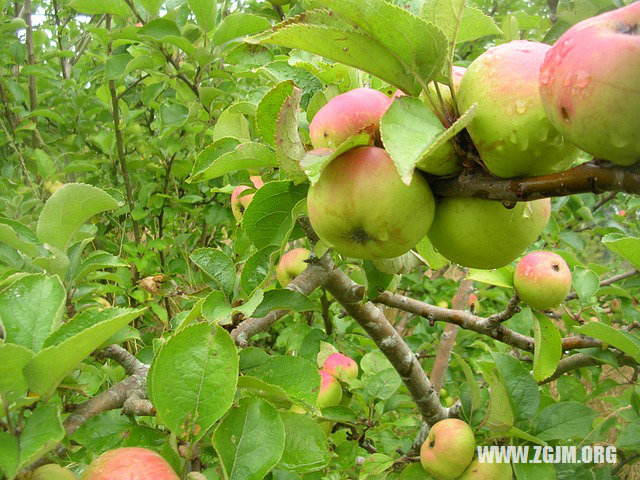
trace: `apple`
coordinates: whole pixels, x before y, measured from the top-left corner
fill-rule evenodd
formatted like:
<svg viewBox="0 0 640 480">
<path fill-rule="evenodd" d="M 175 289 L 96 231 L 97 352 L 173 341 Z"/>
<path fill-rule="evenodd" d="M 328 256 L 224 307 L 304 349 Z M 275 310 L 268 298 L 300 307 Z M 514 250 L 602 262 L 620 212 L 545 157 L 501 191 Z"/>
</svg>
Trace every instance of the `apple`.
<svg viewBox="0 0 640 480">
<path fill-rule="evenodd" d="M 542 65 L 540 77 L 540 93 L 543 106 L 551 123 L 570 141 L 589 154 L 622 166 L 628 166 L 640 161 L 640 136 L 638 132 L 638 113 L 640 109 L 640 35 L 637 27 L 640 22 L 640 3 L 636 2 L 624 7 L 580 22 L 565 32 L 548 52 Z"/>
<path fill-rule="evenodd" d="M 49 464 L 41 466 L 32 472 L 32 476 L 28 477 L 31 480 L 76 480 L 76 476 L 68 469 L 56 464 Z"/>
<path fill-rule="evenodd" d="M 568 265 L 562 257 L 552 252 L 544 251 L 535 251 L 522 258 L 516 268 L 514 275 L 514 285 L 516 292 L 521 300 L 533 308 L 542 311 L 557 307 L 566 297 L 571 288 L 572 278 Z"/>
<path fill-rule="evenodd" d="M 156 452 L 144 448 L 132 447 L 125 447 L 106 452 L 92 462 L 82 475 L 81 480 L 136 480 L 142 478 L 147 478 L 157 480 L 181 480 L 164 458 Z"/>
<path fill-rule="evenodd" d="M 379 141 L 380 137 L 379 127 L 381 118 L 393 101 L 380 91 L 368 88 L 356 88 L 333 98 L 316 113 L 309 126 L 309 132 L 312 145 L 315 149 L 323 147 L 335 149 L 350 137 L 369 128 L 375 139 Z"/>
<path fill-rule="evenodd" d="M 457 480 L 512 480 L 512 469 L 510 463 L 480 463 L 476 457 L 464 472 Z"/>
<path fill-rule="evenodd" d="M 295 248 L 284 254 L 281 258 L 276 269 L 276 277 L 280 285 L 284 288 L 296 277 L 306 269 L 307 265 L 305 261 L 309 258 L 310 252 L 304 248 Z"/>
<path fill-rule="evenodd" d="M 252 201 L 254 194 L 247 194 L 240 196 L 241 193 L 252 188 L 246 185 L 242 185 L 236 187 L 233 191 L 231 197 L 231 204 L 232 212 L 237 221 L 240 221 L 245 210 Z M 265 184 L 259 176 L 251 176 L 250 179 L 256 190 L 263 186 Z"/>
<path fill-rule="evenodd" d="M 449 308 L 449 305 L 447 301 L 445 300 L 439 300 L 436 305 L 437 306 L 441 308 Z"/>
<path fill-rule="evenodd" d="M 338 379 L 347 378 L 355 379 L 358 375 L 358 365 L 354 360 L 347 356 L 340 353 L 332 353 L 325 361 L 323 365 L 323 370 Z"/>
<path fill-rule="evenodd" d="M 479 300 L 475 293 L 471 293 L 467 301 L 467 307 L 474 312 L 477 313 L 479 312 L 480 308 Z"/>
<path fill-rule="evenodd" d="M 462 266 L 483 269 L 499 268 L 510 263 L 523 253 L 541 234 L 550 218 L 551 204 L 549 198 L 526 202 L 521 202 L 510 208 L 504 206 L 501 202 L 469 197 L 447 197 L 437 205 L 433 223 L 427 235 L 432 244 L 444 257 Z"/>
<path fill-rule="evenodd" d="M 317 399 L 317 405 L 320 409 L 340 404 L 342 397 L 342 389 L 339 380 L 324 370 L 319 370 L 321 377 L 321 384 Z"/>
<path fill-rule="evenodd" d="M 473 459 L 476 447 L 474 434 L 469 425 L 461 420 L 451 418 L 440 421 L 433 425 L 420 451 L 420 460 L 425 470 L 437 480 L 454 480 L 461 475 Z"/>
<path fill-rule="evenodd" d="M 622 209 L 618 211 L 617 210 L 617 215 L 621 217 L 625 217 L 626 215 L 626 211 Z"/>
<path fill-rule="evenodd" d="M 316 183 L 310 187 L 307 199 L 308 215 L 314 229 L 320 238 L 339 253 L 354 258 L 369 259 L 398 257 L 413 248 L 429 230 L 434 215 L 434 199 L 428 183 L 419 173 L 415 173 L 409 185 L 403 183 L 391 158 L 385 150 L 377 147 L 357 147 L 339 156 L 325 167 Z"/>
<path fill-rule="evenodd" d="M 567 169 L 575 160 L 579 152 L 574 146 L 564 141 L 562 136 L 548 120 L 539 95 L 539 71 L 546 53 L 551 47 L 541 43 L 525 41 L 512 41 L 489 49 L 471 63 L 461 82 L 457 99 L 459 110 L 463 113 L 477 101 L 477 112 L 467 129 L 487 169 L 499 177 L 506 178 L 541 175 Z"/>
</svg>

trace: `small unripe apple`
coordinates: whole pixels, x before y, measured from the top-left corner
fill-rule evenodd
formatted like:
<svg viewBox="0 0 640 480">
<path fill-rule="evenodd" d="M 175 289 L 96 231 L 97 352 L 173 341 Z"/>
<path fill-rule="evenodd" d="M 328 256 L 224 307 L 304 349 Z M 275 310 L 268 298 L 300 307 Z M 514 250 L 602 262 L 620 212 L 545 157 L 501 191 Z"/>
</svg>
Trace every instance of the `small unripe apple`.
<svg viewBox="0 0 640 480">
<path fill-rule="evenodd" d="M 248 194 L 240 196 L 241 193 L 248 190 L 252 188 L 242 184 L 234 189 L 231 196 L 231 204 L 232 212 L 236 220 L 240 221 L 245 210 L 251 202 L 253 200 L 254 194 Z M 250 179 L 256 190 L 263 186 L 265 184 L 259 176 L 251 176 Z"/>
<path fill-rule="evenodd" d="M 469 425 L 461 420 L 452 418 L 440 421 L 433 425 L 425 441 L 421 446 L 420 459 L 425 470 L 437 480 L 454 480 L 461 475 L 473 459 L 476 447 L 474 434 Z"/>
<path fill-rule="evenodd" d="M 640 79 L 640 35 L 638 29 L 640 22 L 640 2 L 634 2 L 627 6 L 583 21 L 573 26 L 562 35 L 547 54 L 541 69 L 540 80 L 540 95 L 549 120 L 565 137 L 587 153 L 623 166 L 628 166 L 640 161 L 640 136 L 638 132 L 638 113 L 640 109 L 640 96 L 638 87 Z"/>
<path fill-rule="evenodd" d="M 486 167 L 495 175 L 505 178 L 540 175 L 567 169 L 575 160 L 579 152 L 574 146 L 564 141 L 562 136 L 548 120 L 542 105 L 539 92 L 539 72 L 546 53 L 552 47 L 541 43 L 525 41 L 513 41 L 489 49 L 472 62 L 461 81 L 458 98 L 459 111 L 466 111 L 474 102 L 478 103 L 477 112 L 467 129 Z"/>
<path fill-rule="evenodd" d="M 434 199 L 427 181 L 418 173 L 414 173 L 410 186 L 403 183 L 391 158 L 385 150 L 377 147 L 357 147 L 339 156 L 325 167 L 317 183 L 310 187 L 307 199 L 309 219 L 320 239 L 340 253 L 350 257 L 365 259 L 388 258 L 398 257 L 413 248 L 426 234 L 432 221 L 434 209 Z"/>
<path fill-rule="evenodd" d="M 314 148 L 326 147 L 335 149 L 350 137 L 365 130 L 370 131 L 376 141 L 380 139 L 380 119 L 392 103 L 391 99 L 381 92 L 370 88 L 358 88 L 334 97 L 316 113 L 309 126 L 309 131 L 311 142 Z"/>
<path fill-rule="evenodd" d="M 164 458 L 156 452 L 144 448 L 132 447 L 125 447 L 106 452 L 92 462 L 82 475 L 81 480 L 136 480 L 141 478 L 159 480 L 181 480 Z"/>
<path fill-rule="evenodd" d="M 476 457 L 464 472 L 457 480 L 512 480 L 512 469 L 510 463 L 480 463 Z"/>
<path fill-rule="evenodd" d="M 284 254 L 276 268 L 276 277 L 280 285 L 284 288 L 296 277 L 305 270 L 308 264 L 304 261 L 309 258 L 310 252 L 304 248 L 295 248 Z"/>
<path fill-rule="evenodd" d="M 76 476 L 68 469 L 56 464 L 48 464 L 40 467 L 35 470 L 28 478 L 30 480 L 76 480 Z"/>
<path fill-rule="evenodd" d="M 568 265 L 562 257 L 552 252 L 544 251 L 535 251 L 522 258 L 516 268 L 514 275 L 514 287 L 520 299 L 533 308 L 542 311 L 557 307 L 565 299 L 571 288 L 572 278 Z"/>
<path fill-rule="evenodd" d="M 625 210 L 622 209 L 617 212 L 617 214 L 618 216 L 625 217 L 627 213 Z"/>
<path fill-rule="evenodd" d="M 321 376 L 321 384 L 317 399 L 317 405 L 320 409 L 340 404 L 342 397 L 342 389 L 340 383 L 337 379 L 327 372 L 320 370 L 319 372 Z"/>
<path fill-rule="evenodd" d="M 449 308 L 449 305 L 447 301 L 445 300 L 439 300 L 436 305 L 441 308 Z"/>
<path fill-rule="evenodd" d="M 328 356 L 323 365 L 323 370 L 335 377 L 339 379 L 345 378 L 349 378 L 353 379 L 358 377 L 358 365 L 354 360 L 347 356 L 340 353 L 335 353 Z"/>
<path fill-rule="evenodd" d="M 510 208 L 505 207 L 501 202 L 468 197 L 447 197 L 437 205 L 434 220 L 428 234 L 431 243 L 444 257 L 462 266 L 483 269 L 499 268 L 510 263 L 525 251 L 538 237 L 544 229 L 550 217 L 551 205 L 549 199 L 542 199 L 529 202 L 521 202 Z"/>
</svg>

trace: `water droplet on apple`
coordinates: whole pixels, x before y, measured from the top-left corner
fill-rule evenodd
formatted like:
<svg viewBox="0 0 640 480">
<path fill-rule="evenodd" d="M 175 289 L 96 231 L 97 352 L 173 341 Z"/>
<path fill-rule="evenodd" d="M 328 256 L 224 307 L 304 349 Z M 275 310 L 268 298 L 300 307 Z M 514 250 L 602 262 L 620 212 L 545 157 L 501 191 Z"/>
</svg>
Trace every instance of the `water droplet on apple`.
<svg viewBox="0 0 640 480">
<path fill-rule="evenodd" d="M 520 99 L 516 101 L 515 108 L 517 113 L 520 114 L 524 114 L 527 110 L 528 106 L 528 102 L 525 100 Z"/>
<path fill-rule="evenodd" d="M 545 86 L 549 84 L 551 79 L 552 72 L 550 67 L 546 66 L 542 69 L 540 76 L 540 83 Z"/>
<path fill-rule="evenodd" d="M 579 89 L 583 89 L 587 87 L 591 81 L 591 78 L 588 72 L 584 71 L 578 71 L 575 75 L 575 86 Z"/>
</svg>

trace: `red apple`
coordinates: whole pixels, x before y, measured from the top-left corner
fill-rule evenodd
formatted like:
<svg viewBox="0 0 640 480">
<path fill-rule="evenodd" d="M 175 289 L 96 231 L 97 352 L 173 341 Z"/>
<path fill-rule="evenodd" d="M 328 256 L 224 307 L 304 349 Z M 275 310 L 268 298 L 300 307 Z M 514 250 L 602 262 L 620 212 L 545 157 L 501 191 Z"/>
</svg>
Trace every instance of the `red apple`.
<svg viewBox="0 0 640 480">
<path fill-rule="evenodd" d="M 307 265 L 305 261 L 309 258 L 310 252 L 304 248 L 295 248 L 284 254 L 276 268 L 276 277 L 280 285 L 284 288 L 296 277 L 306 269 Z"/>
<path fill-rule="evenodd" d="M 461 420 L 452 418 L 440 421 L 433 425 L 426 440 L 421 446 L 420 459 L 425 470 L 437 480 L 454 480 L 462 474 L 472 460 L 476 449 L 474 434 L 469 425 Z"/>
<path fill-rule="evenodd" d="M 317 112 L 309 126 L 310 139 L 314 148 L 326 147 L 335 149 L 350 137 L 369 128 L 377 141 L 380 137 L 379 128 L 381 118 L 391 104 L 392 100 L 380 91 L 368 88 L 357 88 L 333 98 Z"/>
<path fill-rule="evenodd" d="M 369 259 L 398 257 L 413 248 L 424 236 L 429 229 L 433 217 L 434 201 L 429 185 L 419 173 L 415 173 L 409 186 L 403 183 L 392 160 L 385 150 L 375 147 L 358 147 L 339 156 L 325 167 L 317 183 L 310 187 L 307 199 L 308 214 L 312 225 L 319 237 L 341 254 L 356 258 Z"/>
<path fill-rule="evenodd" d="M 358 374 L 358 366 L 356 362 L 349 357 L 340 353 L 335 353 L 328 356 L 323 365 L 323 370 L 335 377 L 339 379 L 346 378 L 357 378 Z"/>
<path fill-rule="evenodd" d="M 231 196 L 231 202 L 232 212 L 236 220 L 240 221 L 245 210 L 252 201 L 254 194 L 248 194 L 240 196 L 241 193 L 252 188 L 243 184 L 234 189 Z M 259 176 L 251 176 L 250 179 L 256 190 L 263 186 L 265 184 Z"/>
<path fill-rule="evenodd" d="M 635 2 L 625 7 L 582 21 L 565 32 L 547 54 L 541 70 L 540 81 L 540 93 L 543 105 L 550 121 L 569 140 L 588 153 L 622 166 L 628 166 L 640 161 L 640 139 L 638 117 L 640 110 L 640 35 L 638 29 L 640 22 L 640 2 Z"/>
<path fill-rule="evenodd" d="M 542 311 L 557 307 L 565 299 L 571 288 L 572 278 L 570 270 L 564 259 L 555 253 L 546 251 L 535 251 L 522 258 L 516 268 L 514 275 L 514 287 L 521 300 L 533 308 Z"/>
<path fill-rule="evenodd" d="M 135 480 L 142 479 L 165 480 L 181 480 L 164 458 L 156 452 L 144 448 L 128 447 L 108 451 L 92 462 L 82 475 L 81 480 Z"/>
<path fill-rule="evenodd" d="M 478 102 L 477 113 L 467 129 L 486 167 L 496 175 L 505 178 L 540 175 L 566 169 L 573 163 L 579 152 L 573 145 L 564 142 L 562 135 L 554 128 L 547 118 L 539 94 L 539 72 L 546 53 L 551 47 L 541 43 L 525 41 L 512 41 L 489 49 L 472 62 L 461 81 L 457 100 L 460 111 L 466 111 L 473 103 Z"/>
<path fill-rule="evenodd" d="M 321 376 L 321 384 L 317 399 L 317 406 L 322 409 L 328 407 L 338 405 L 342 398 L 342 389 L 338 380 L 326 371 L 320 370 L 319 372 Z"/>
</svg>

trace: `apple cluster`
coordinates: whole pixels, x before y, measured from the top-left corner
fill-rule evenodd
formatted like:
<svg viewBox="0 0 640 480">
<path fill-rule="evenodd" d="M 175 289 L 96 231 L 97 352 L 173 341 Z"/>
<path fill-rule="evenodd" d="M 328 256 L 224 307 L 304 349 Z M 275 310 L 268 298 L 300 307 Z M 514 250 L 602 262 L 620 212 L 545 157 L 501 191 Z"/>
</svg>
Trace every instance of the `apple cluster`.
<svg viewBox="0 0 640 480">
<path fill-rule="evenodd" d="M 420 449 L 420 460 L 423 467 L 435 480 L 512 480 L 512 470 L 509 463 L 480 463 L 475 456 L 476 446 L 474 434 L 468 424 L 458 419 L 451 418 L 437 422 L 432 426 L 426 439 Z"/>
<path fill-rule="evenodd" d="M 322 369 L 318 370 L 321 376 L 321 384 L 317 400 L 317 405 L 320 409 L 340 404 L 342 398 L 342 389 L 340 381 L 346 381 L 357 378 L 358 374 L 358 365 L 352 358 L 340 353 L 333 353 L 324 361 Z"/>
</svg>

